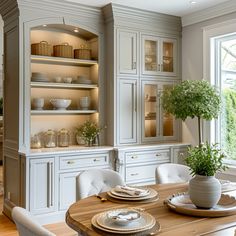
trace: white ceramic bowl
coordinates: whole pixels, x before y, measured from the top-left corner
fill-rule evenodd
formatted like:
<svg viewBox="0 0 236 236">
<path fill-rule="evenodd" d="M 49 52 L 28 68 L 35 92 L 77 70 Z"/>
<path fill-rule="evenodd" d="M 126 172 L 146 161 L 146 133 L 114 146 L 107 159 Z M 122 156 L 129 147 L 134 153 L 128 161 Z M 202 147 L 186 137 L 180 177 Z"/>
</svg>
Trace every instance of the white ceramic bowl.
<svg viewBox="0 0 236 236">
<path fill-rule="evenodd" d="M 64 110 L 71 104 L 71 100 L 69 99 L 50 99 L 50 103 L 52 104 L 55 109 L 60 110 Z"/>
<path fill-rule="evenodd" d="M 126 225 L 133 222 L 137 220 L 141 217 L 140 213 L 138 211 L 131 209 L 117 209 L 115 210 L 109 211 L 107 214 L 107 218 L 112 222 L 119 225 Z"/>
<path fill-rule="evenodd" d="M 63 82 L 66 83 L 71 83 L 73 79 L 72 77 L 65 77 L 64 79 L 63 77 Z"/>
</svg>

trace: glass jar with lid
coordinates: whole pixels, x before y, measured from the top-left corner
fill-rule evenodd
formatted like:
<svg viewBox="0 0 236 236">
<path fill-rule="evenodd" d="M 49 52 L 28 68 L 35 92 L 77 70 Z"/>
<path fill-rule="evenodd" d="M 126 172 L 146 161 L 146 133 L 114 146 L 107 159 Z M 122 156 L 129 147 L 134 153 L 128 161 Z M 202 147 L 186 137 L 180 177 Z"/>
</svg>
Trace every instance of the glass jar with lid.
<svg viewBox="0 0 236 236">
<path fill-rule="evenodd" d="M 49 148 L 56 147 L 56 136 L 54 131 L 50 129 L 47 131 L 46 131 L 44 135 L 45 147 Z"/>
<path fill-rule="evenodd" d="M 69 131 L 63 128 L 64 129 L 61 129 L 58 133 L 58 146 L 61 147 L 68 147 L 69 145 L 70 140 L 70 136 Z"/>
<path fill-rule="evenodd" d="M 37 134 L 36 134 L 32 137 L 31 138 L 31 148 L 35 148 L 33 149 L 37 148 L 41 148 L 42 146 L 41 140 L 39 135 Z"/>
</svg>

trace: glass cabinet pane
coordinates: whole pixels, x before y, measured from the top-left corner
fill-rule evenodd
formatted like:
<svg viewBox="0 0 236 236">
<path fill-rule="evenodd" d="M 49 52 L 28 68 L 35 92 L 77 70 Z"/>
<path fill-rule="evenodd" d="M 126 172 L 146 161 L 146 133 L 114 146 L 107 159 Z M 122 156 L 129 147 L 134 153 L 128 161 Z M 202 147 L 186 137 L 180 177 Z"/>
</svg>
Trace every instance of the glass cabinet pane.
<svg viewBox="0 0 236 236">
<path fill-rule="evenodd" d="M 145 71 L 157 71 L 157 67 L 158 61 L 157 63 L 158 47 L 158 43 L 157 41 L 149 40 L 145 40 L 145 58 Z"/>
<path fill-rule="evenodd" d="M 144 126 L 145 130 L 145 137 L 155 137 L 158 135 L 159 131 L 158 132 L 159 127 L 157 125 L 157 118 L 159 115 L 158 116 L 157 101 L 158 103 L 157 95 L 158 87 L 157 85 L 149 84 L 145 84 L 144 87 L 145 103 L 144 107 L 145 115 L 145 122 Z"/>
<path fill-rule="evenodd" d="M 163 45 L 163 59 L 162 57 L 163 66 L 162 71 L 165 72 L 174 72 L 173 59 L 174 59 L 173 56 L 174 52 L 173 47 L 173 42 L 165 42 L 164 40 Z"/>
<path fill-rule="evenodd" d="M 163 136 L 173 136 L 174 134 L 174 119 L 173 115 L 170 114 L 163 111 L 162 116 L 163 126 L 162 124 L 163 130 Z M 168 89 L 169 89 L 173 86 L 169 85 L 163 85 L 163 90 Z"/>
</svg>

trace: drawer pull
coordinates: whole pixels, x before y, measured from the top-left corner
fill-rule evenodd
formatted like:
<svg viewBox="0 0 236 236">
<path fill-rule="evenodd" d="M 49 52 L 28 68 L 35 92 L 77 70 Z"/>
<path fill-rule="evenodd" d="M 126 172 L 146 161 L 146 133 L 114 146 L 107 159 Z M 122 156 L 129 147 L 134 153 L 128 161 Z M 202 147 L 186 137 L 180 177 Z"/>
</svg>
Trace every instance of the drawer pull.
<svg viewBox="0 0 236 236">
<path fill-rule="evenodd" d="M 140 174 L 138 173 L 135 173 L 131 174 L 131 176 L 136 176 Z"/>
<path fill-rule="evenodd" d="M 74 164 L 76 162 L 74 161 L 67 161 L 67 164 Z"/>
<path fill-rule="evenodd" d="M 138 156 L 133 156 L 130 158 L 134 159 L 138 158 Z"/>
<path fill-rule="evenodd" d="M 157 157 L 162 155 L 163 154 L 157 153 L 156 155 Z"/>
<path fill-rule="evenodd" d="M 101 161 L 99 160 L 101 159 L 96 159 L 96 158 L 92 160 L 95 162 Z"/>
</svg>

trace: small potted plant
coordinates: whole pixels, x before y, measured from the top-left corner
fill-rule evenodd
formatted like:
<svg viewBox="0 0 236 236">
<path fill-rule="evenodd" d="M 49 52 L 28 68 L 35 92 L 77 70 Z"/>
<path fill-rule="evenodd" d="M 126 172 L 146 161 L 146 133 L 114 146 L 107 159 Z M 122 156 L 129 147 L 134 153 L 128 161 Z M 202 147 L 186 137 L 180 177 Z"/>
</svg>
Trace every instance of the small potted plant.
<svg viewBox="0 0 236 236">
<path fill-rule="evenodd" d="M 88 120 L 83 124 L 77 128 L 77 134 L 76 132 L 77 137 L 77 141 L 79 136 L 83 141 L 84 141 L 87 146 L 92 146 L 93 143 L 96 138 L 98 138 L 98 136 L 102 128 L 101 128 L 94 122 Z"/>
<path fill-rule="evenodd" d="M 191 173 L 194 177 L 190 180 L 189 185 L 189 194 L 190 198 L 194 205 L 200 208 L 211 208 L 215 206 L 218 202 L 221 196 L 221 185 L 218 179 L 214 178 L 217 171 L 224 171 L 227 167 L 223 163 L 223 159 L 226 157 L 224 153 L 222 153 L 220 149 L 219 150 L 216 144 L 209 145 L 209 143 L 205 143 L 195 147 L 189 148 L 187 156 L 185 160 L 186 164 L 190 167 Z"/>
</svg>

